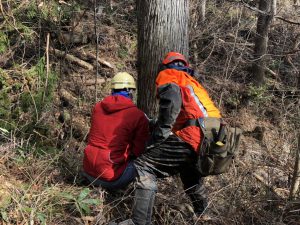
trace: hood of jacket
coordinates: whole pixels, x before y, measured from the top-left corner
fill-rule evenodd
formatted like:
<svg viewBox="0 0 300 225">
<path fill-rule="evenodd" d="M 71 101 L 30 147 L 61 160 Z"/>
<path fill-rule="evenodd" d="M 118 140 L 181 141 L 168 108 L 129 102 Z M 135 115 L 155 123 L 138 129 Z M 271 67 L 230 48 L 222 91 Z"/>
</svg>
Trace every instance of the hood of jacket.
<svg viewBox="0 0 300 225">
<path fill-rule="evenodd" d="M 103 99 L 101 103 L 101 106 L 105 112 L 109 113 L 113 113 L 118 111 L 133 107 L 135 107 L 135 106 L 131 99 L 125 97 L 120 95 L 115 95 L 113 96 L 109 96 Z"/>
</svg>

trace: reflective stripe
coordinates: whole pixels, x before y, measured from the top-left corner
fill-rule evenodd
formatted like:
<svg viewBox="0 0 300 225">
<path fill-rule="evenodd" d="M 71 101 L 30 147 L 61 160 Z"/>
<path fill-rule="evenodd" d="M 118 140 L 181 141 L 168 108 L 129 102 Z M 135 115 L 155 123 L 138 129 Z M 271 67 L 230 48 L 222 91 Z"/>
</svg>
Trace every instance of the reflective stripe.
<svg viewBox="0 0 300 225">
<path fill-rule="evenodd" d="M 187 87 L 188 87 L 191 93 L 191 95 L 194 99 L 202 113 L 203 113 L 204 117 L 208 117 L 208 114 L 205 108 L 200 101 L 198 97 L 195 93 L 192 86 L 188 85 Z"/>
</svg>

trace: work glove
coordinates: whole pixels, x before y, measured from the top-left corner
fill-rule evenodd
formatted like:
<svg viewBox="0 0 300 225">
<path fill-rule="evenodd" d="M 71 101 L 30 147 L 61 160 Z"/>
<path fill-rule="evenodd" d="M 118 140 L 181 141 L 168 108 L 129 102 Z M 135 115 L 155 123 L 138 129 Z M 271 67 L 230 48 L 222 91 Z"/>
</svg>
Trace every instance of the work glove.
<svg viewBox="0 0 300 225">
<path fill-rule="evenodd" d="M 157 122 L 157 118 L 151 118 L 153 119 L 149 119 L 149 128 L 151 134 L 154 130 Z"/>
</svg>

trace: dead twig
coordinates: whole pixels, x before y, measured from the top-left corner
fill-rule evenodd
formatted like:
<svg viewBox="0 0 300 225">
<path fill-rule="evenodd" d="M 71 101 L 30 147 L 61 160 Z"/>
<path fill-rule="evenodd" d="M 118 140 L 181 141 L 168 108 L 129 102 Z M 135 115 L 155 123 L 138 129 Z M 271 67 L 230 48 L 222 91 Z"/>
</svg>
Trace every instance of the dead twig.
<svg viewBox="0 0 300 225">
<path fill-rule="evenodd" d="M 213 43 L 212 49 L 211 50 L 209 54 L 204 61 L 200 63 L 200 67 L 204 67 L 204 66 L 208 60 L 209 60 L 211 56 L 214 51 L 216 44 L 216 38 L 214 38 Z"/>
<path fill-rule="evenodd" d="M 300 23 L 300 22 L 292 21 L 287 19 L 280 16 L 275 16 L 274 18 L 278 19 L 283 21 L 294 25 L 298 25 L 299 27 Z"/>
<path fill-rule="evenodd" d="M 50 33 L 47 34 L 46 49 L 46 76 L 45 87 L 43 95 L 42 102 L 44 103 L 45 96 L 47 91 L 48 86 L 49 70 L 49 47 L 50 37 Z"/>
<path fill-rule="evenodd" d="M 296 150 L 296 154 L 294 170 L 293 178 L 291 187 L 290 192 L 290 196 L 288 196 L 292 199 L 295 198 L 296 195 L 299 189 L 300 181 L 300 133 L 298 136 L 298 148 Z"/>
</svg>

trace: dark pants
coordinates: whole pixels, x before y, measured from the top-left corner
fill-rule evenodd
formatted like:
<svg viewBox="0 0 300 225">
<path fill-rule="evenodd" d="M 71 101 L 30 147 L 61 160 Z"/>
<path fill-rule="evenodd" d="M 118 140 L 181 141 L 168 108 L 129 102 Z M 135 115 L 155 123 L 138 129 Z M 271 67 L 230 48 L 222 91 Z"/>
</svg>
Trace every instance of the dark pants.
<svg viewBox="0 0 300 225">
<path fill-rule="evenodd" d="M 100 186 L 109 190 L 113 190 L 111 191 L 118 190 L 124 188 L 133 181 L 137 175 L 137 172 L 134 165 L 133 161 L 130 161 L 122 174 L 117 180 L 111 181 L 106 181 L 99 179 L 93 177 L 84 172 L 82 174 L 89 182 L 95 186 Z"/>
<path fill-rule="evenodd" d="M 152 211 L 154 204 L 155 195 L 157 191 L 157 178 L 160 178 L 179 174 L 186 193 L 190 198 L 193 204 L 195 213 L 200 214 L 204 211 L 207 205 L 204 187 L 202 185 L 202 177 L 195 167 L 196 159 L 196 153 L 192 150 L 190 146 L 172 134 L 168 139 L 155 148 L 150 149 L 134 162 L 138 173 L 138 177 L 135 194 L 135 201 L 133 209 L 133 222 L 137 225 L 147 225 L 151 224 Z"/>
</svg>

